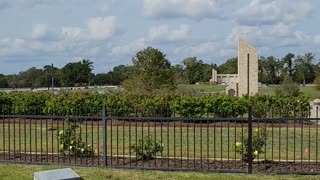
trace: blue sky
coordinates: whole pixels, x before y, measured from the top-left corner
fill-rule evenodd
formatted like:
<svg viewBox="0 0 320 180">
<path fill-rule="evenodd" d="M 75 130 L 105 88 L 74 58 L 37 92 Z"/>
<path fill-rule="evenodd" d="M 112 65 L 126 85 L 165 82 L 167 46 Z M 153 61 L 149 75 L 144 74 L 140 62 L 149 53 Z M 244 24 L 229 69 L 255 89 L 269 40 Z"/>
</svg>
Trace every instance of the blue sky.
<svg viewBox="0 0 320 180">
<path fill-rule="evenodd" d="M 316 60 L 320 59 L 320 36 L 319 13 L 320 1 L 316 0 L 0 0 L 0 74 L 7 74 L 18 73 L 34 66 L 39 68 L 52 63 L 61 69 L 66 63 L 85 59 L 89 59 L 94 62 L 94 73 L 107 72 L 117 65 L 124 64 L 131 64 L 131 60 L 138 51 L 150 46 L 158 49 L 165 53 L 172 64 L 180 63 L 185 57 L 197 57 L 208 63 L 223 64 L 227 58 L 231 58 L 237 56 L 237 40 L 239 36 L 245 39 L 258 49 L 260 56 L 268 56 L 272 55 L 279 58 L 290 52 L 296 54 L 303 54 L 310 51 L 316 55 Z"/>
</svg>

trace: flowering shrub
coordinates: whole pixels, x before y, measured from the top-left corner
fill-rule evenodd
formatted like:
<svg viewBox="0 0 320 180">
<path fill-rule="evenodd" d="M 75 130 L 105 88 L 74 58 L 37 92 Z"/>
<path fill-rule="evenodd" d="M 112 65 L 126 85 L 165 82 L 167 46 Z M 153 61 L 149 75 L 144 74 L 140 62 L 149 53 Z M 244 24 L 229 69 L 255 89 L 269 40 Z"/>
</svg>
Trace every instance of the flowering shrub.
<svg viewBox="0 0 320 180">
<path fill-rule="evenodd" d="M 78 157 L 92 157 L 94 154 L 93 149 L 91 145 L 86 145 L 82 140 L 81 136 L 76 134 L 76 129 L 79 127 L 76 125 L 70 125 L 66 127 L 65 128 L 65 129 L 58 132 L 58 141 L 60 146 L 59 148 L 59 152 L 65 154 Z"/>
<path fill-rule="evenodd" d="M 158 142 L 154 140 L 149 136 L 147 136 L 143 138 L 145 139 L 139 139 L 137 145 L 134 145 L 136 144 L 130 146 L 132 151 L 137 154 L 136 155 L 138 160 L 148 160 L 153 159 L 158 152 L 162 152 L 164 148 L 165 147 Z"/>
<path fill-rule="evenodd" d="M 268 136 L 266 129 L 264 128 L 257 128 L 253 130 L 252 135 L 252 160 L 254 159 L 260 154 L 264 153 L 263 148 L 264 150 L 264 146 L 266 146 L 267 134 Z M 240 137 L 242 137 L 242 141 L 240 142 L 236 142 L 235 147 L 235 151 L 241 155 L 242 155 L 242 159 L 244 162 L 248 162 L 248 141 L 247 132 L 244 132 L 242 136 L 241 134 Z"/>
</svg>

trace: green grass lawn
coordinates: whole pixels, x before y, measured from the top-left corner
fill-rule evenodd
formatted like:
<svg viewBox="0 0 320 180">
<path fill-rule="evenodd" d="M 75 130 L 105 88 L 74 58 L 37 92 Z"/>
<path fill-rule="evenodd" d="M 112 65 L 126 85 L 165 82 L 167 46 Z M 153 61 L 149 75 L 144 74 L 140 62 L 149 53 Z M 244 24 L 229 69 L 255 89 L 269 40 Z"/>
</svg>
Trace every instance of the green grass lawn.
<svg viewBox="0 0 320 180">
<path fill-rule="evenodd" d="M 222 158 L 239 159 L 242 157 L 234 151 L 235 142 L 240 142 L 241 129 L 241 125 L 237 125 L 237 128 L 231 127 L 230 129 L 217 127 L 215 130 L 213 127 L 208 128 L 204 127 L 203 128 L 197 127 L 193 130 L 193 125 L 189 124 L 190 128 L 184 127 L 180 128 L 180 122 L 176 122 L 177 128 L 163 126 L 162 131 L 160 127 L 135 127 L 133 123 L 131 128 L 119 126 L 108 126 L 107 131 L 107 151 L 108 155 L 136 155 L 130 153 L 130 145 L 134 144 L 140 139 L 148 134 L 164 145 L 164 149 L 162 153 L 158 153 L 156 156 L 163 157 L 216 158 Z M 317 128 L 304 128 L 302 132 L 297 123 L 297 129 L 283 127 L 267 128 L 268 134 L 267 145 L 265 149 L 265 153 L 260 155 L 260 159 L 276 160 L 281 159 L 298 160 L 302 159 L 305 160 L 309 159 L 316 160 L 316 155 L 320 150 L 316 151 L 316 146 L 320 138 L 319 134 L 317 138 Z M 57 140 L 57 131 L 47 131 L 46 127 L 31 125 L 31 130 L 28 124 L 25 129 L 16 125 L 15 133 L 11 123 L 10 129 L 7 124 L 3 127 L 0 123 L 0 151 L 8 151 L 10 146 L 10 151 L 33 152 L 41 153 L 52 152 L 57 153 L 59 148 L 59 144 Z M 92 144 L 94 149 L 98 150 L 101 155 L 103 145 L 102 140 L 102 128 L 93 127 L 89 127 L 85 133 L 85 129 L 82 125 L 81 132 L 79 128 L 76 134 L 80 135 L 85 143 Z M 308 154 L 304 153 L 306 148 L 310 149 Z"/>
<path fill-rule="evenodd" d="M 212 85 L 200 84 L 198 85 L 179 85 L 178 88 L 178 92 L 179 90 L 182 91 L 189 91 L 187 90 L 191 91 L 204 92 L 208 92 L 219 93 L 224 92 L 226 85 Z"/>
<path fill-rule="evenodd" d="M 134 170 L 115 169 L 105 168 L 93 168 L 75 167 L 71 167 L 75 172 L 85 180 L 103 180 L 107 179 L 128 180 L 142 179 L 143 180 L 151 179 L 182 180 L 186 179 L 199 180 L 215 179 L 220 180 L 248 180 L 246 179 L 253 180 L 265 179 L 276 180 L 288 180 L 292 179 L 305 180 L 319 179 L 320 176 L 312 176 L 290 175 L 269 175 L 255 174 L 251 175 L 243 174 L 212 173 L 198 172 L 183 172 L 175 171 L 177 172 L 156 171 Z M 46 166 L 24 165 L 0 164 L 0 179 L 7 180 L 32 180 L 34 172 L 57 169 L 62 168 L 66 168 L 61 166 Z"/>
<path fill-rule="evenodd" d="M 320 98 L 320 90 L 317 90 L 315 87 L 311 86 L 300 86 L 300 92 L 304 93 L 302 94 L 309 97 L 310 97 L 311 100 L 318 98 Z M 265 94 L 274 95 L 274 89 L 278 86 L 267 86 L 269 87 L 259 88 L 259 93 L 261 94 Z"/>
<path fill-rule="evenodd" d="M 200 92 L 208 92 L 219 93 L 224 92 L 226 85 L 211 85 L 201 84 L 199 85 L 182 85 L 178 86 L 178 90 L 185 91 L 183 90 L 188 90 Z M 320 90 L 318 90 L 314 87 L 312 86 L 301 86 L 300 89 L 301 92 L 306 96 L 310 97 L 311 101 L 312 100 L 316 98 L 320 98 Z M 278 86 L 276 85 L 270 85 L 270 86 L 262 88 L 259 88 L 259 93 L 261 94 L 265 94 L 274 95 L 274 89 Z"/>
</svg>

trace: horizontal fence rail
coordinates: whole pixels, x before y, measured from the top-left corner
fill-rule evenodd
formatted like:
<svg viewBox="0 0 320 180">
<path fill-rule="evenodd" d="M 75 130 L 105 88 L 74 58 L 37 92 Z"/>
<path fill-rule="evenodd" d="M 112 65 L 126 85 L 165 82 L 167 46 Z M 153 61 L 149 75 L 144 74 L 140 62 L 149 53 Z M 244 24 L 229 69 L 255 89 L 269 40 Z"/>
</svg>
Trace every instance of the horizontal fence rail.
<svg viewBox="0 0 320 180">
<path fill-rule="evenodd" d="M 319 161 L 319 151 L 318 112 L 314 118 L 307 113 L 296 113 L 300 116 L 294 116 L 294 110 L 292 116 L 281 116 L 281 112 L 274 112 L 278 117 L 264 118 L 268 116 L 253 117 L 255 106 L 248 108 L 248 112 L 241 117 L 226 118 L 216 117 L 208 114 L 207 117 L 195 118 L 180 117 L 178 113 L 174 113 L 167 117 L 140 117 L 131 112 L 130 116 L 123 117 L 117 116 L 108 116 L 107 112 L 112 111 L 104 106 L 99 109 L 82 108 L 89 111 L 80 113 L 91 116 L 77 116 L 77 111 L 73 114 L 61 116 L 55 114 L 51 116 L 43 116 L 41 111 L 34 110 L 34 115 L 15 114 L 10 111 L 0 112 L 0 162 L 74 165 L 131 168 L 170 170 L 180 170 L 261 173 L 287 173 L 310 174 L 320 174 Z"/>
</svg>

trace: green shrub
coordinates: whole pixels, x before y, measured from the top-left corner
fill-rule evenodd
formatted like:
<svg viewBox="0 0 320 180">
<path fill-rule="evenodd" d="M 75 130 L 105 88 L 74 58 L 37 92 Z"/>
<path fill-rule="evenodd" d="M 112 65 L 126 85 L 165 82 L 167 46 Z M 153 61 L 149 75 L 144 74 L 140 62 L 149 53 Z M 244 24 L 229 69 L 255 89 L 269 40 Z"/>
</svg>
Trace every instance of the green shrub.
<svg viewBox="0 0 320 180">
<path fill-rule="evenodd" d="M 94 156 L 93 148 L 92 145 L 86 145 L 79 134 L 76 134 L 76 129 L 79 127 L 76 125 L 67 125 L 64 129 L 59 131 L 57 135 L 59 144 L 60 145 L 59 150 L 59 152 L 64 154 L 79 157 L 90 157 Z"/>
<path fill-rule="evenodd" d="M 279 85 L 281 86 L 276 87 L 274 91 L 277 96 L 292 96 L 296 97 L 300 95 L 301 94 L 299 86 L 296 82 L 294 82 L 290 76 L 285 76 L 283 82 Z"/>
<path fill-rule="evenodd" d="M 315 85 L 316 89 L 320 90 L 320 75 L 316 75 L 318 76 L 315 78 L 314 85 L 315 83 L 316 87 Z"/>
<path fill-rule="evenodd" d="M 198 96 L 191 94 L 131 94 L 127 93 L 109 94 L 102 94 L 83 92 L 68 92 L 55 95 L 48 93 L 0 93 L 0 112 L 8 114 L 12 113 L 30 115 L 41 114 L 46 115 L 97 116 L 102 116 L 102 106 L 106 105 L 106 112 L 107 116 L 131 116 L 144 117 L 148 116 L 157 117 L 169 117 L 173 116 L 180 117 L 190 117 L 194 118 L 209 117 L 234 118 L 244 116 L 248 111 L 248 105 L 253 104 L 253 117 L 284 117 L 303 116 L 308 115 L 310 108 L 309 99 L 301 95 L 296 97 L 282 95 L 282 96 L 259 95 L 248 97 L 241 97 L 219 96 L 214 95 L 208 96 Z"/>
<path fill-rule="evenodd" d="M 263 150 L 266 145 L 267 137 L 268 136 L 267 132 L 265 128 L 255 128 L 257 129 L 253 129 L 252 136 L 252 160 L 253 160 L 258 156 L 261 154 L 265 153 L 264 152 Z M 248 140 L 247 131 L 243 131 L 245 132 L 239 136 L 243 138 L 242 139 L 240 142 L 236 142 L 235 147 L 235 151 L 241 155 L 242 155 L 242 158 L 241 158 L 244 162 L 248 162 L 248 154 L 249 156 L 248 149 Z"/>
<path fill-rule="evenodd" d="M 164 147 L 164 146 L 159 143 L 160 142 L 154 140 L 152 137 L 148 136 L 138 140 L 137 145 L 134 144 L 130 146 L 132 152 L 135 153 L 138 160 L 148 160 L 152 159 L 157 155 L 155 154 L 160 153 L 163 151 Z"/>
</svg>

